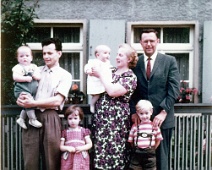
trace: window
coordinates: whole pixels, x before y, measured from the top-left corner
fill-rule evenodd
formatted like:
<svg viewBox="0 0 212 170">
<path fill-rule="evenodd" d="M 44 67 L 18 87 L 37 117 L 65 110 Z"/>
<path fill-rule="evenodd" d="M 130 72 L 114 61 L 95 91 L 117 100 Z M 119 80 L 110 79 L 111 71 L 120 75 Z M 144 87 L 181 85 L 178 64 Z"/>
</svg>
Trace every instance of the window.
<svg viewBox="0 0 212 170">
<path fill-rule="evenodd" d="M 129 22 L 127 26 L 127 42 L 131 44 L 135 48 L 139 54 L 144 53 L 140 44 L 140 38 L 142 29 L 147 28 L 153 28 L 157 30 L 160 41 L 158 47 L 158 51 L 164 53 L 174 56 L 176 58 L 181 77 L 181 81 L 183 80 L 189 83 L 189 87 L 198 87 L 198 81 L 199 77 L 197 73 L 198 73 L 198 67 L 196 67 L 198 64 L 198 38 L 198 27 L 196 22 L 162 22 Z"/>
<path fill-rule="evenodd" d="M 86 61 L 85 46 L 86 48 L 85 41 L 85 35 L 84 35 L 86 27 L 84 21 L 56 20 L 35 20 L 35 27 L 32 33 L 34 38 L 30 40 L 29 39 L 28 45 L 32 48 L 33 52 L 34 59 L 33 61 L 39 66 L 44 64 L 42 55 L 42 51 L 41 42 L 44 38 L 51 37 L 59 37 L 62 42 L 63 52 L 62 56 L 60 59 L 60 66 L 65 69 L 71 73 L 73 77 L 73 81 L 72 84 L 75 83 L 79 86 L 81 91 L 85 91 L 85 83 L 82 81 L 86 79 L 82 76 L 84 76 L 83 67 Z"/>
</svg>

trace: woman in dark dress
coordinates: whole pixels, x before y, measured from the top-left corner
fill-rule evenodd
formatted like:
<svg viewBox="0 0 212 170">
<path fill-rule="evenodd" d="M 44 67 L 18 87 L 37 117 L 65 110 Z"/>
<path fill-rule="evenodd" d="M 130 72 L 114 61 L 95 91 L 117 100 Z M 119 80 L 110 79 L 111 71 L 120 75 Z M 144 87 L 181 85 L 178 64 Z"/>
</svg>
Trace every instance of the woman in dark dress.
<svg viewBox="0 0 212 170">
<path fill-rule="evenodd" d="M 93 72 L 92 75 L 99 77 L 101 81 L 104 85 L 106 92 L 102 94 L 100 98 L 96 104 L 96 110 L 93 116 L 94 157 L 94 165 L 95 169 L 110 170 L 122 170 L 125 168 L 126 160 L 126 143 L 130 126 L 130 119 L 129 100 L 135 89 L 137 84 L 137 78 L 132 71 L 131 68 L 135 67 L 138 59 L 136 51 L 132 47 L 127 44 L 123 44 L 119 46 L 119 47 L 116 59 L 116 68 L 112 72 L 112 77 L 105 71 L 100 68 L 93 68 Z"/>
</svg>

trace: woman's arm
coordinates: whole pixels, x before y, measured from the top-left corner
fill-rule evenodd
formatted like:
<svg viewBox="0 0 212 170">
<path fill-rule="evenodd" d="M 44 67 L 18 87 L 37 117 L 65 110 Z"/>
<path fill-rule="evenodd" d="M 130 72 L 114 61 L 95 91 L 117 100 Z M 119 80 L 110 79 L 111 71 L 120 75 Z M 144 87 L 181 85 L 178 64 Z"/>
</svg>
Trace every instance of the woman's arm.
<svg viewBox="0 0 212 170">
<path fill-rule="evenodd" d="M 127 90 L 119 83 L 111 83 L 113 82 L 112 78 L 112 74 L 108 71 L 110 70 L 101 70 L 100 71 L 101 67 L 98 71 L 97 68 L 93 68 L 92 71 L 92 75 L 98 77 L 101 81 L 105 88 L 105 89 L 109 96 L 113 97 L 117 97 L 122 96 L 127 93 Z"/>
</svg>

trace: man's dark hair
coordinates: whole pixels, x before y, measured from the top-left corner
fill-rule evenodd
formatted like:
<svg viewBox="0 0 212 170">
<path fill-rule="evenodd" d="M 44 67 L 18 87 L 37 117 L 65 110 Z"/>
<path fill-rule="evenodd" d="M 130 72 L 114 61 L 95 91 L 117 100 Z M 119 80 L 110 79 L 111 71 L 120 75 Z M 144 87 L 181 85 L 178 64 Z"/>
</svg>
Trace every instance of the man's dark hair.
<svg viewBox="0 0 212 170">
<path fill-rule="evenodd" d="M 154 32 L 158 38 L 158 33 L 155 29 L 151 28 L 144 28 L 146 29 L 142 29 L 141 33 L 141 37 L 143 33 L 149 33 Z"/>
<path fill-rule="evenodd" d="M 42 45 L 43 46 L 41 47 L 46 46 L 53 43 L 54 44 L 55 44 L 56 49 L 54 50 L 61 51 L 62 51 L 62 43 L 59 38 L 48 38 L 44 39 L 41 43 Z"/>
</svg>

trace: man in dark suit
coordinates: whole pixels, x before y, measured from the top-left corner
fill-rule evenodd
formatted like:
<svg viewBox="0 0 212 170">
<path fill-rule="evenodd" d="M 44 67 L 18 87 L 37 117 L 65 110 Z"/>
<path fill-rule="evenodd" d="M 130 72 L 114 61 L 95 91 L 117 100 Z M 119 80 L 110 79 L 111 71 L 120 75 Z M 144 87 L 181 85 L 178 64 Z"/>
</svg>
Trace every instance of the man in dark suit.
<svg viewBox="0 0 212 170">
<path fill-rule="evenodd" d="M 174 121 L 174 104 L 179 94 L 180 77 L 175 57 L 158 53 L 157 48 L 157 44 L 160 42 L 157 36 L 157 32 L 153 29 L 147 29 L 142 31 L 140 43 L 144 51 L 144 55 L 139 56 L 139 59 L 137 65 L 133 70 L 137 77 L 137 88 L 134 93 L 130 102 L 130 105 L 132 117 L 132 121 L 137 121 L 135 106 L 137 102 L 141 99 L 147 99 L 153 104 L 154 110 L 152 117 L 153 124 L 159 126 L 161 130 L 163 138 L 160 145 L 156 150 L 157 166 L 157 170 L 169 170 L 169 150 L 172 132 L 172 130 L 175 124 Z M 146 73 L 148 69 L 150 69 L 150 73 Z M 150 64 L 147 66 L 149 60 Z"/>
</svg>

